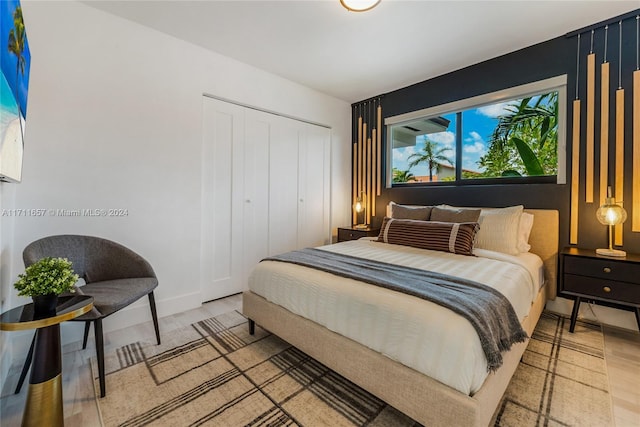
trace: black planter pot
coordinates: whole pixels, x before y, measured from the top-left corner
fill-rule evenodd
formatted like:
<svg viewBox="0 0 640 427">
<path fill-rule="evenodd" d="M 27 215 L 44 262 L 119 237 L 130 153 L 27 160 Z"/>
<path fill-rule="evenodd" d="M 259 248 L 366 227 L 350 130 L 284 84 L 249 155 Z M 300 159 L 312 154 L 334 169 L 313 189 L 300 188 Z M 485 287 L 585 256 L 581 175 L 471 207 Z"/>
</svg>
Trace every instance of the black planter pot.
<svg viewBox="0 0 640 427">
<path fill-rule="evenodd" d="M 58 294 L 50 294 L 46 295 L 32 296 L 34 308 L 34 317 L 38 319 L 49 317 L 56 315 L 56 308 L 58 300 Z"/>
</svg>

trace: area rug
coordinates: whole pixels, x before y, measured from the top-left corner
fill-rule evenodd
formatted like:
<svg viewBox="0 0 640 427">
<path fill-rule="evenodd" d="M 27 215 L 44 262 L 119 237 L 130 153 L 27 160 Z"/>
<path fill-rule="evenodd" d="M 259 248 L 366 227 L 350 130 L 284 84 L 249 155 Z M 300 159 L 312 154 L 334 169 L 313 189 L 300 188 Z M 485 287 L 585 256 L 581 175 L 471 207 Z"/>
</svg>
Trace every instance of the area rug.
<svg viewBox="0 0 640 427">
<path fill-rule="evenodd" d="M 230 312 L 163 335 L 163 344 L 158 346 L 151 342 L 135 342 L 105 356 L 107 396 L 97 400 L 104 426 L 138 426 L 147 425 L 172 426 L 417 426 L 417 423 L 277 337 L 256 326 L 256 335 L 249 335 L 246 319 L 239 312 Z M 603 335 L 599 326 L 579 321 L 574 334 L 568 333 L 568 319 L 544 312 L 513 379 L 494 417 L 496 426 L 612 426 L 611 407 L 603 348 Z M 94 358 L 92 364 L 96 394 L 99 389 Z"/>
</svg>

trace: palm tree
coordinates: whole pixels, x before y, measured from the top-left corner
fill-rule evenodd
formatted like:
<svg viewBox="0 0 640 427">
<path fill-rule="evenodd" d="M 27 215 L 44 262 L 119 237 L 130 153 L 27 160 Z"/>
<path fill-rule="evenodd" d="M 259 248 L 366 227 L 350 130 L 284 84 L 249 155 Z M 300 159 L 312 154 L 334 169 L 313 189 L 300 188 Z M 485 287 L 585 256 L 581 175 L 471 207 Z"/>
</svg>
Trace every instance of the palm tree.
<svg viewBox="0 0 640 427">
<path fill-rule="evenodd" d="M 410 169 L 406 170 L 400 170 L 396 168 L 393 168 L 393 182 L 396 183 L 407 183 L 405 182 L 413 181 L 415 178 L 414 174 L 410 172 Z"/>
<path fill-rule="evenodd" d="M 444 154 L 451 149 L 450 148 L 444 147 L 439 147 L 437 143 L 429 140 L 425 138 L 425 145 L 420 153 L 414 153 L 407 159 L 412 161 L 408 164 L 410 169 L 422 163 L 426 163 L 429 171 L 429 182 L 433 181 L 433 172 L 439 173 L 441 165 L 441 163 L 446 162 L 453 166 L 453 162 Z"/>
<path fill-rule="evenodd" d="M 558 92 L 552 92 L 541 95 L 532 103 L 532 97 L 523 98 L 519 103 L 512 104 L 507 107 L 508 114 L 499 117 L 499 121 L 490 139 L 491 148 L 496 154 L 508 157 L 509 147 L 515 147 L 519 155 L 523 165 L 528 175 L 542 175 L 546 173 L 545 169 L 555 167 L 557 163 L 557 146 L 558 100 Z M 488 158 L 482 159 L 488 164 L 498 158 L 494 155 L 492 160 Z M 504 170 L 512 174 L 520 174 L 513 170 Z M 552 147 L 546 147 L 548 141 L 552 141 Z"/>
<path fill-rule="evenodd" d="M 17 103 L 21 134 L 24 137 L 21 117 L 26 117 L 26 112 L 22 111 L 22 107 L 19 96 L 20 78 L 20 74 L 24 75 L 26 60 L 23 54 L 25 46 L 25 31 L 23 17 L 21 8 L 19 5 L 14 11 L 13 16 L 14 24 L 14 28 L 10 30 L 8 41 L 8 51 L 17 57 L 16 72 L 16 83 L 15 94 Z"/>
</svg>

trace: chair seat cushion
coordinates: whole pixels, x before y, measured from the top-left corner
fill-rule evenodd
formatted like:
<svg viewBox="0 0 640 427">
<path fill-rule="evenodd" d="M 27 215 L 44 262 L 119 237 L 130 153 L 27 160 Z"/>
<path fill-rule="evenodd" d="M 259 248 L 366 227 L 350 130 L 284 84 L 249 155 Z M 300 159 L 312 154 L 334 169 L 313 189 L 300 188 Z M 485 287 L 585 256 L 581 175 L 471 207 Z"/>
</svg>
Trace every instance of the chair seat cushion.
<svg viewBox="0 0 640 427">
<path fill-rule="evenodd" d="M 73 320 L 84 321 L 91 320 L 107 316 L 123 308 L 141 298 L 147 295 L 156 288 L 158 284 L 158 279 L 151 277 L 146 278 L 133 278 L 93 282 L 76 288 L 76 292 L 83 295 L 88 295 L 94 297 L 94 308 L 89 312 Z"/>
</svg>

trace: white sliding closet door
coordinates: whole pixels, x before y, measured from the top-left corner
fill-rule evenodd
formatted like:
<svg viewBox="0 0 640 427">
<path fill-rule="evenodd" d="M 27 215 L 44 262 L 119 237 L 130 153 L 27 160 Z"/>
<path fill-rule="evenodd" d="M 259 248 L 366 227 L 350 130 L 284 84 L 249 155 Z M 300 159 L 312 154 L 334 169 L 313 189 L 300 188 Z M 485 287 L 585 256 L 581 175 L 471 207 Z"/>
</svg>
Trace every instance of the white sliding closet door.
<svg viewBox="0 0 640 427">
<path fill-rule="evenodd" d="M 202 181 L 203 194 L 202 201 L 202 220 L 201 275 L 203 279 L 202 300 L 207 301 L 240 292 L 243 288 L 242 277 L 243 266 L 242 259 L 242 244 L 243 220 L 241 215 L 243 204 L 243 194 L 236 188 L 242 188 L 243 175 L 242 154 L 244 139 L 244 109 L 236 105 L 204 97 L 203 112 Z"/>
<path fill-rule="evenodd" d="M 327 236 L 330 231 L 329 216 L 330 196 L 329 192 L 330 186 L 330 134 L 328 129 L 311 125 L 306 125 L 299 143 L 298 180 L 298 231 L 297 248 L 321 246 L 328 243 Z"/>
<path fill-rule="evenodd" d="M 257 263 L 266 256 L 289 251 L 304 247 L 322 245 L 330 242 L 330 196 L 329 191 L 330 129 L 210 98 L 203 97 L 202 226 L 201 270 L 202 284 L 202 302 L 244 291 L 247 287 L 247 278 Z"/>
<path fill-rule="evenodd" d="M 269 204 L 269 152 L 272 135 L 273 123 L 273 115 L 255 110 L 246 109 L 245 123 L 244 165 L 243 248 L 243 287 L 252 269 L 259 261 L 269 255 L 268 241 L 269 231 L 269 218 L 268 214 Z"/>
<path fill-rule="evenodd" d="M 270 149 L 269 160 L 270 165 L 269 186 L 270 199 L 268 218 L 269 216 L 269 254 L 273 255 L 298 249 L 297 235 L 298 224 L 298 154 L 300 135 L 300 126 L 299 122 L 281 117 L 277 117 Z"/>
</svg>

